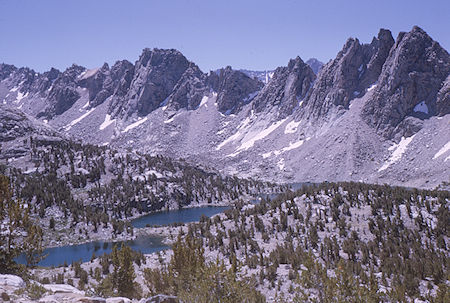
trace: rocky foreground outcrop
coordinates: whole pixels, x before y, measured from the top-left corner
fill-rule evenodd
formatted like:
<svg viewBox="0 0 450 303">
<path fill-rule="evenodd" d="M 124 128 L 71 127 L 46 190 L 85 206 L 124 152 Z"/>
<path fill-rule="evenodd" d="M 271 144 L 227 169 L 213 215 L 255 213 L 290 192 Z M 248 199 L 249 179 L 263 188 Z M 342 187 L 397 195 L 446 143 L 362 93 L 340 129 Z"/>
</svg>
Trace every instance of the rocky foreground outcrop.
<svg viewBox="0 0 450 303">
<path fill-rule="evenodd" d="M 21 277 L 8 274 L 0 274 L 0 302 L 6 302 L 29 303 L 33 302 L 48 303 L 122 303 L 129 303 L 133 302 L 138 303 L 177 303 L 181 302 L 174 296 L 160 295 L 153 296 L 139 300 L 135 299 L 131 300 L 123 297 L 116 297 L 106 298 L 87 296 L 85 292 L 78 289 L 70 285 L 62 284 L 41 284 L 34 281 L 25 282 Z M 39 289 L 39 292 L 31 290 L 34 287 Z"/>
</svg>

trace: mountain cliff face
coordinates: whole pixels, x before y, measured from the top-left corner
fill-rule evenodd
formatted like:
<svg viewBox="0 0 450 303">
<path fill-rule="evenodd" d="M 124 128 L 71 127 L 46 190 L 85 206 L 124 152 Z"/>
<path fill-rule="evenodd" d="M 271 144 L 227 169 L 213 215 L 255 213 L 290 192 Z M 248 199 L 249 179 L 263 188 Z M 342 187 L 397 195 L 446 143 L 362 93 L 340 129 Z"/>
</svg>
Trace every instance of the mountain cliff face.
<svg viewBox="0 0 450 303">
<path fill-rule="evenodd" d="M 316 77 L 312 70 L 307 64 L 303 62 L 301 58 L 297 57 L 296 59 L 290 60 L 287 67 L 280 67 L 275 70 L 272 78 L 262 91 L 258 94 L 253 103 L 254 109 L 258 112 L 276 106 L 278 107 L 278 116 L 284 118 L 292 113 L 295 107 L 301 106 L 302 102 Z"/>
<path fill-rule="evenodd" d="M 123 99 L 125 105 L 122 107 L 126 116 L 129 116 L 136 112 L 140 116 L 145 116 L 160 106 L 161 102 L 169 96 L 178 81 L 189 66 L 188 60 L 179 52 L 175 50 L 161 50 L 157 49 L 153 50 L 145 49 L 137 62 L 135 66 L 135 73 L 128 92 Z"/>
<path fill-rule="evenodd" d="M 442 87 L 438 93 L 436 103 L 436 108 L 439 115 L 440 116 L 444 116 L 450 113 L 450 74 L 446 79 Z"/>
<path fill-rule="evenodd" d="M 363 96 L 368 88 L 377 80 L 390 49 L 394 42 L 390 32 L 382 29 L 376 38 L 369 44 L 360 44 L 359 40 L 351 38 L 347 40 L 344 46 L 335 59 L 324 65 L 318 75 L 318 78 L 305 101 L 305 106 L 302 111 L 304 115 L 316 119 L 327 115 L 330 110 L 335 109 L 347 109 L 352 99 Z"/>
<path fill-rule="evenodd" d="M 219 111 L 228 114 L 235 113 L 241 109 L 243 105 L 248 103 L 258 94 L 259 90 L 263 87 L 263 83 L 258 80 L 251 78 L 242 72 L 234 70 L 229 66 L 224 69 L 221 69 L 214 73 L 209 73 L 208 82 L 213 91 L 218 92 L 217 101 Z"/>
<path fill-rule="evenodd" d="M 288 65 L 266 74 L 264 82 L 248 75 L 260 74 L 249 71 L 237 71 L 229 67 L 205 74 L 177 50 L 145 49 L 135 64 L 122 60 L 110 67 L 106 64 L 94 70 L 74 65 L 63 72 L 53 69 L 41 75 L 28 68 L 19 68 L 5 64 L 0 64 L 0 102 L 38 119 L 61 133 L 86 142 L 162 154 L 214 166 L 226 173 L 260 177 L 274 181 L 322 181 L 359 180 L 431 187 L 448 180 L 450 132 L 448 125 L 450 117 L 450 60 L 448 52 L 417 26 L 409 32 L 400 34 L 395 42 L 389 30 L 381 29 L 369 44 L 365 44 L 354 38 L 349 38 L 338 55 L 319 70 L 317 62 L 304 62 L 300 57 L 290 60 Z"/>
<path fill-rule="evenodd" d="M 61 136 L 51 128 L 37 121 L 23 113 L 22 111 L 0 104 L 0 159 L 13 159 L 16 157 L 20 157 L 29 153 L 26 143 L 31 135 L 35 136 L 36 140 L 47 141 L 53 141 L 61 139 Z"/>
<path fill-rule="evenodd" d="M 419 27 L 414 27 L 410 33 L 400 33 L 394 46 L 391 50 L 384 66 L 372 99 L 364 107 L 363 115 L 366 121 L 373 126 L 385 137 L 392 138 L 397 134 L 401 136 L 412 127 L 420 128 L 421 122 L 412 120 L 406 121 L 406 117 L 414 117 L 422 120 L 431 116 L 443 114 L 448 111 L 448 106 L 443 106 L 442 100 L 444 92 L 440 95 L 439 104 L 436 99 L 438 94 L 450 72 L 450 57 L 447 51 L 434 41 Z"/>
</svg>

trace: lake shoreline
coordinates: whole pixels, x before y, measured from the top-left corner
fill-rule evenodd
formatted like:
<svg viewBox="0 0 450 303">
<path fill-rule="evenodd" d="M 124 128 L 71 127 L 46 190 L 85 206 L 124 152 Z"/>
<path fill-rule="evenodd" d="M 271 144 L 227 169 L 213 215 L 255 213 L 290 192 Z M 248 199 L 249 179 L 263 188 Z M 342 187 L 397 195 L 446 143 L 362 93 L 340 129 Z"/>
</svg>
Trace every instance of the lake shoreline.
<svg viewBox="0 0 450 303">
<path fill-rule="evenodd" d="M 58 240 L 55 244 L 54 239 L 50 239 L 44 243 L 44 249 L 52 248 L 70 245 L 79 245 L 91 242 L 100 241 L 118 242 L 130 240 L 135 240 L 137 236 L 136 234 L 140 228 L 133 228 L 133 234 L 128 233 L 125 229 L 121 234 L 113 234 L 112 228 L 104 228 L 100 225 L 98 233 L 89 233 L 89 238 L 76 239 L 77 234 L 69 233 L 73 237 L 66 238 Z M 204 202 L 200 203 L 194 203 L 183 207 L 180 209 L 187 209 L 207 207 L 232 207 L 237 201 L 231 201 L 229 202 L 207 203 Z M 132 216 L 126 218 L 123 222 L 130 222 L 139 218 L 154 214 L 169 211 L 178 210 L 181 208 L 173 207 L 167 207 L 160 210 L 141 213 L 136 212 L 132 214 Z M 58 232 L 57 235 L 67 235 L 67 232 Z M 85 226 L 88 227 L 92 225 L 90 224 Z"/>
<path fill-rule="evenodd" d="M 95 253 L 96 256 L 105 252 L 109 252 L 116 242 L 117 244 L 125 242 L 135 250 L 141 251 L 145 254 L 151 254 L 157 251 L 170 249 L 171 244 L 176 240 L 178 234 L 181 230 L 186 231 L 189 223 L 198 222 L 203 215 L 210 217 L 221 214 L 227 209 L 233 207 L 234 202 L 230 203 L 204 204 L 196 204 L 178 209 L 165 210 L 152 212 L 138 216 L 133 216 L 134 219 L 127 218 L 130 223 L 133 220 L 153 215 L 157 216 L 156 220 L 167 220 L 168 224 L 150 224 L 150 226 L 134 227 L 130 233 L 125 229 L 123 233 L 112 238 L 112 233 L 104 233 L 102 229 L 95 235 L 83 241 L 62 241 L 58 243 L 60 245 L 47 246 L 43 252 L 50 255 L 42 261 L 45 267 L 57 266 L 61 266 L 62 262 L 58 255 L 62 255 L 67 256 L 64 261 L 68 264 L 81 259 L 84 263 Z M 55 263 L 45 261 L 55 257 Z M 183 220 L 177 221 L 172 221 L 179 216 Z M 156 219 L 153 217 L 149 217 L 150 222 Z M 197 208 L 200 211 L 188 212 Z M 188 210 L 187 214 L 182 212 Z M 24 258 L 21 263 L 25 262 Z M 149 250 L 155 250 L 150 252 Z"/>
</svg>

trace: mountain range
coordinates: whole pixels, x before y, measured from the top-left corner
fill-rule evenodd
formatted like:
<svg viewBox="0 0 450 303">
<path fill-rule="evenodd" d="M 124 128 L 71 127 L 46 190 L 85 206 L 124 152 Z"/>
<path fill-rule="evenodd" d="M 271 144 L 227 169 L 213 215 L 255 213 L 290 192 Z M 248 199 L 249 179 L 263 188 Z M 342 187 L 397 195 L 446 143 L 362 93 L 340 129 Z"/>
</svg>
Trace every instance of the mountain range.
<svg viewBox="0 0 450 303">
<path fill-rule="evenodd" d="M 27 152 L 22 139 L 32 134 L 40 134 L 46 138 L 63 137 L 86 143 L 163 155 L 213 167 L 227 174 L 281 182 L 359 181 L 429 188 L 446 185 L 449 180 L 450 162 L 450 60 L 449 53 L 417 25 L 410 32 L 401 32 L 395 40 L 389 30 L 381 29 L 370 43 L 365 44 L 354 38 L 348 39 L 336 57 L 325 64 L 313 59 L 304 62 L 299 56 L 290 60 L 287 65 L 268 72 L 256 72 L 226 68 L 206 73 L 175 49 L 145 49 L 134 64 L 126 60 L 88 70 L 75 64 L 63 71 L 55 69 L 43 73 L 0 63 L 0 128 L 1 158 L 10 160 Z"/>
</svg>

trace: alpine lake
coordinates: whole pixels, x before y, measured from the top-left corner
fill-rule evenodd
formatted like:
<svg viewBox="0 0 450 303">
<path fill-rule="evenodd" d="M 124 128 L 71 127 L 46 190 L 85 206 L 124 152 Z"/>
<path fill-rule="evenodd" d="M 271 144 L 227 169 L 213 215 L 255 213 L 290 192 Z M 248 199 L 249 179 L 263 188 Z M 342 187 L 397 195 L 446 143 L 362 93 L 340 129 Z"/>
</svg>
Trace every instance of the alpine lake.
<svg viewBox="0 0 450 303">
<path fill-rule="evenodd" d="M 156 236 L 139 236 L 133 240 L 123 241 L 94 241 L 86 243 L 47 248 L 44 251 L 45 258 L 38 263 L 38 265 L 47 267 L 64 265 L 64 263 L 68 264 L 79 261 L 86 262 L 90 260 L 94 254 L 99 256 L 105 253 L 110 253 L 114 245 L 120 246 L 123 243 L 131 247 L 133 250 L 140 251 L 145 254 L 149 254 L 171 248 L 164 242 L 164 238 Z M 150 226 L 162 226 L 177 223 L 187 223 L 199 221 L 202 216 L 211 217 L 224 211 L 231 208 L 230 206 L 204 206 L 200 207 L 185 208 L 174 210 L 154 212 L 132 220 L 131 223 L 133 227 L 138 229 Z M 262 198 L 271 200 L 279 194 L 261 194 L 258 199 L 254 199 L 249 202 L 256 204 L 260 202 Z M 291 190 L 296 190 L 304 186 L 310 186 L 314 183 L 305 182 L 303 183 L 290 183 Z M 25 264 L 26 260 L 24 255 L 20 255 L 16 260 L 20 263 Z"/>
<path fill-rule="evenodd" d="M 164 238 L 155 236 L 139 236 L 133 240 L 112 242 L 114 241 L 95 241 L 79 244 L 48 248 L 44 250 L 45 258 L 38 263 L 38 265 L 47 267 L 64 265 L 64 263 L 68 264 L 79 261 L 85 262 L 90 260 L 94 253 L 97 257 L 105 253 L 110 253 L 114 245 L 120 246 L 123 243 L 131 247 L 133 250 L 140 251 L 145 254 L 149 254 L 171 248 L 163 242 Z M 202 206 L 204 207 L 185 208 L 174 210 L 154 212 L 144 216 L 132 220 L 131 223 L 134 228 L 143 228 L 147 226 L 159 226 L 168 225 L 176 223 L 186 223 L 199 221 L 202 216 L 210 217 L 223 212 L 231 207 L 228 206 Z M 17 262 L 25 264 L 26 260 L 24 255 L 21 255 L 17 258 Z"/>
</svg>

